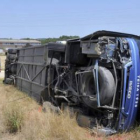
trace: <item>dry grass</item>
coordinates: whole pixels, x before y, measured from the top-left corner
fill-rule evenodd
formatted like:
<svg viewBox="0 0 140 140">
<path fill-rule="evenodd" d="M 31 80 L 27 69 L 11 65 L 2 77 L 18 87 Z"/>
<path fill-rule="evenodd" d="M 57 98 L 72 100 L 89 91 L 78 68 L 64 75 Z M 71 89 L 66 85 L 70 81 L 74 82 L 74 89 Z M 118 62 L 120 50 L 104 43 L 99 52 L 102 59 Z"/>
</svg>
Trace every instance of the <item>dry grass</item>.
<svg viewBox="0 0 140 140">
<path fill-rule="evenodd" d="M 23 124 L 24 119 L 24 115 L 22 109 L 21 109 L 19 104 L 12 103 L 10 104 L 5 105 L 3 113 L 4 119 L 4 125 L 5 125 L 7 130 L 11 133 L 14 133 L 20 131 Z"/>
<path fill-rule="evenodd" d="M 74 118 L 72 119 L 70 118 L 68 114 L 64 114 L 58 115 L 54 114 L 51 112 L 43 113 L 40 108 L 42 107 L 39 105 L 33 100 L 12 86 L 2 84 L 2 80 L 0 80 L 0 107 L 1 111 L 0 118 L 0 136 L 6 138 L 6 137 L 10 137 L 12 139 L 16 139 L 16 140 L 20 139 L 27 140 L 57 140 L 86 140 L 87 136 L 89 133 L 88 131 L 78 126 Z M 8 132 L 18 132 L 14 135 Z"/>
<path fill-rule="evenodd" d="M 112 136 L 108 137 L 93 135 L 90 130 L 87 130 L 78 126 L 74 118 L 70 118 L 68 114 L 64 114 L 58 115 L 54 114 L 51 112 L 43 113 L 41 110 L 41 106 L 39 105 L 33 100 L 12 86 L 4 85 L 2 84 L 2 80 L 0 80 L 0 134 L 0 139 L 6 140 L 10 139 L 15 140 L 65 140 L 107 140 L 105 139 L 112 140 L 139 140 L 140 136 L 140 128 L 138 128 L 128 133 L 119 134 Z M 10 132 L 17 132 L 15 133 L 8 133 Z M 11 130 L 15 130 L 16 131 L 11 131 Z"/>
<path fill-rule="evenodd" d="M 5 62 L 6 56 L 4 55 L 0 55 L 1 68 L 3 71 L 5 68 Z"/>
</svg>

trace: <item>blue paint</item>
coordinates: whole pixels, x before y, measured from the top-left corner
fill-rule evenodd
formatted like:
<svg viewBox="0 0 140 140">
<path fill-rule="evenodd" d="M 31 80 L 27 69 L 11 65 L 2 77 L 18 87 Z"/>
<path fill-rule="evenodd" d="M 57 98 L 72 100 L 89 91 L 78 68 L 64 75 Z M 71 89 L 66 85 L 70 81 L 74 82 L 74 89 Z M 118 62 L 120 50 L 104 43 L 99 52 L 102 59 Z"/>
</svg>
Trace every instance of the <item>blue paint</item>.
<svg viewBox="0 0 140 140">
<path fill-rule="evenodd" d="M 119 119 L 119 124 L 118 129 L 122 130 L 126 130 L 130 129 L 133 125 L 136 118 L 136 114 L 138 109 L 139 91 L 140 90 L 139 86 L 137 89 L 138 80 L 140 75 L 140 59 L 138 46 L 135 39 L 127 39 L 131 52 L 131 62 L 127 63 L 124 67 L 124 76 L 123 95 L 121 111 Z M 127 81 L 127 70 L 129 66 L 130 68 L 130 70 L 128 78 L 128 84 Z M 126 85 L 127 83 L 128 85 L 128 86 Z M 132 91 L 131 89 L 132 87 Z"/>
</svg>

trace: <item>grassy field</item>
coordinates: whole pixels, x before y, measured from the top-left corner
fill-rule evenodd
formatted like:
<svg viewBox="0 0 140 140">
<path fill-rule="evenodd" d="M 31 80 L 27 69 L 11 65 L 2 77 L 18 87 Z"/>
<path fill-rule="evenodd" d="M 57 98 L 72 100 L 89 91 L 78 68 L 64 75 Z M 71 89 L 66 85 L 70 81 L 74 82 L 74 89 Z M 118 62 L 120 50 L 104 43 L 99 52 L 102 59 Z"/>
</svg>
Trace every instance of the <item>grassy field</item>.
<svg viewBox="0 0 140 140">
<path fill-rule="evenodd" d="M 0 81 L 0 136 L 0 140 L 33 140 L 134 140 L 139 140 L 140 136 L 140 129 L 138 128 L 137 128 L 131 132 L 127 133 L 119 134 L 107 137 L 99 135 L 91 130 L 86 129 L 78 126 L 74 118 L 72 119 L 70 118 L 68 114 L 65 114 L 57 115 L 50 112 L 45 113 L 42 111 L 42 107 L 35 102 L 35 101 L 16 89 L 15 87 L 7 85 L 3 85 L 2 82 L 2 78 Z"/>
<path fill-rule="evenodd" d="M 5 62 L 6 56 L 4 55 L 0 55 L 1 68 L 3 71 L 5 67 Z"/>
</svg>

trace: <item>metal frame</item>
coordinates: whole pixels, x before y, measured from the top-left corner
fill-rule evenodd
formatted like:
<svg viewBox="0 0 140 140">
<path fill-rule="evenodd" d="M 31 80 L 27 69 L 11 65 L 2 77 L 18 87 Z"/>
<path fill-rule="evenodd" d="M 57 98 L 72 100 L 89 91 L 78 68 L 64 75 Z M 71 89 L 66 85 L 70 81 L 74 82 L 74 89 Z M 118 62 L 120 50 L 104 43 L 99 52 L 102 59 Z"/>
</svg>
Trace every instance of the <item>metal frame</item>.
<svg viewBox="0 0 140 140">
<path fill-rule="evenodd" d="M 37 47 L 32 47 L 21 49 L 19 49 L 18 56 L 17 68 L 16 81 L 16 86 L 21 90 L 27 92 L 30 96 L 34 97 L 37 101 L 40 101 L 41 91 L 43 91 L 46 87 L 46 83 L 47 79 L 46 75 L 47 67 L 47 62 L 44 58 L 45 54 L 46 55 L 47 50 L 47 46 L 35 46 Z M 39 59 L 35 59 L 36 55 Z M 31 55 L 28 54 L 32 53 L 31 54 Z"/>
</svg>

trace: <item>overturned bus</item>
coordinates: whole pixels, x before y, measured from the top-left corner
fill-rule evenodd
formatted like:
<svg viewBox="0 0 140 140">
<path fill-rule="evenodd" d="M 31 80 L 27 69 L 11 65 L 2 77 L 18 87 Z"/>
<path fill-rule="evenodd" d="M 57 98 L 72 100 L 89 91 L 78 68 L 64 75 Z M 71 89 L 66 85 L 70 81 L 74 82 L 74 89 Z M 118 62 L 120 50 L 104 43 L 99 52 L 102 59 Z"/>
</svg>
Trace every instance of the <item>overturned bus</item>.
<svg viewBox="0 0 140 140">
<path fill-rule="evenodd" d="M 60 42 L 54 43 L 49 43 L 45 45 L 22 48 L 23 49 L 8 49 L 5 67 L 5 76 L 4 83 L 9 84 L 14 84 L 19 89 L 40 102 L 48 101 L 53 105 L 61 109 L 67 107 L 76 112 L 78 125 L 94 128 L 101 126 L 98 130 L 107 134 L 111 134 L 120 131 L 126 131 L 132 128 L 135 122 L 138 110 L 140 83 L 140 37 L 135 35 L 106 31 L 99 31 L 79 39 L 68 40 L 65 44 Z"/>
</svg>

